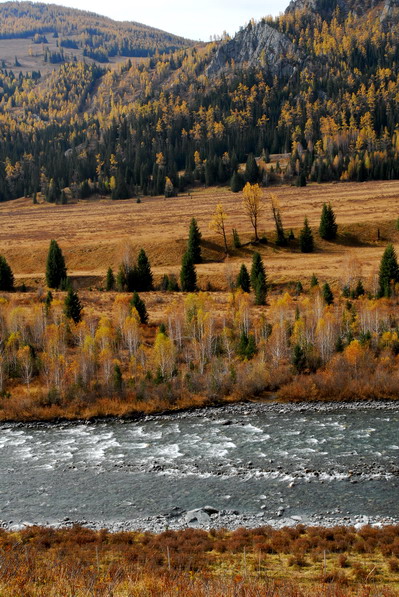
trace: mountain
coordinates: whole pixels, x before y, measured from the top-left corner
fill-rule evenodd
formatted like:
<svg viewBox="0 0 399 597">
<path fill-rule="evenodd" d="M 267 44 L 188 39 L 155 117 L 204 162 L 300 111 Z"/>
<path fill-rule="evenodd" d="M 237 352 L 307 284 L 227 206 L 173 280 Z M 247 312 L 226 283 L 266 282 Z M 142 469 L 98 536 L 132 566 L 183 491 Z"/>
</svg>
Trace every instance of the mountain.
<svg viewBox="0 0 399 597">
<path fill-rule="evenodd" d="M 315 182 L 399 178 L 399 13 L 398 0 L 356 2 L 352 0 L 296 0 L 282 16 L 249 23 L 232 39 L 190 46 L 137 59 L 126 59 L 113 67 L 69 55 L 50 73 L 10 68 L 9 64 L 0 69 L 0 200 L 39 192 L 51 202 L 98 192 L 116 199 L 134 195 L 163 193 L 167 177 L 178 191 L 196 184 L 229 184 L 233 177 L 235 190 L 244 182 L 237 164 L 262 156 L 267 163 L 270 154 L 286 154 L 284 168 L 279 164 L 262 168 L 254 178 L 267 185 L 282 181 L 300 184 Z M 27 35 L 31 29 L 17 20 L 13 34 Z M 60 28 L 56 42 L 74 32 Z M 111 31 L 104 36 L 102 44 L 113 43 Z M 1 41 L 14 43 L 17 50 L 23 38 Z"/>
<path fill-rule="evenodd" d="M 144 57 L 171 51 L 192 45 L 191 41 L 179 37 L 135 22 L 119 22 L 88 12 L 55 5 L 29 2 L 6 2 L 0 4 L 0 56 L 7 67 L 25 67 L 46 65 L 87 58 L 99 63 L 107 63 L 118 57 Z M 6 60 L 9 54 L 11 60 Z"/>
<path fill-rule="evenodd" d="M 287 8 L 286 13 L 292 13 L 296 11 L 303 11 L 316 13 L 320 15 L 324 18 L 331 19 L 338 10 L 341 17 L 347 17 L 350 12 L 358 16 L 363 15 L 375 8 L 379 9 L 382 20 L 393 16 L 393 12 L 399 5 L 398 0 L 343 0 L 292 0 Z"/>
</svg>

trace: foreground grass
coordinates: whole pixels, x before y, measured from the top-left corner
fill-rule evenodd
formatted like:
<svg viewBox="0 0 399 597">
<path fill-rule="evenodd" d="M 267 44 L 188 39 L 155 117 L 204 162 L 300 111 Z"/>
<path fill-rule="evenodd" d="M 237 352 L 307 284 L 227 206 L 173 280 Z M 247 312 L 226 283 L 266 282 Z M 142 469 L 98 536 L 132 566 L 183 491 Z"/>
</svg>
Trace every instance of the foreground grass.
<svg viewBox="0 0 399 597">
<path fill-rule="evenodd" d="M 323 529 L 299 527 L 292 529 L 273 530 L 269 528 L 252 530 L 240 529 L 234 532 L 197 530 L 167 531 L 159 535 L 147 533 L 110 533 L 106 531 L 95 532 L 81 527 L 56 530 L 47 528 L 31 527 L 18 532 L 0 531 L 0 593 L 2 597 L 29 596 L 127 596 L 134 597 L 183 595 L 187 597 L 217 596 L 238 596 L 309 597 L 315 595 L 334 597 L 354 596 L 373 597 L 393 597 L 399 594 L 399 527 L 394 526 L 377 529 L 366 527 L 357 532 L 352 528 Z"/>
</svg>

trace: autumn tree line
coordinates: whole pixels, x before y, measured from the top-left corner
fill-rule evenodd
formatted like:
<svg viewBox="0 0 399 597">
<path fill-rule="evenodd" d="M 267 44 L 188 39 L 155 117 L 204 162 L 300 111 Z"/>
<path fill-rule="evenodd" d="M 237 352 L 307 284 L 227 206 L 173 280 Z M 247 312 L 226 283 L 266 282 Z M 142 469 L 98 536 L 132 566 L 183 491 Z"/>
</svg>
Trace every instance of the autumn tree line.
<svg viewBox="0 0 399 597">
<path fill-rule="evenodd" d="M 261 59 L 256 67 L 243 68 L 237 63 L 211 78 L 206 72 L 219 46 L 216 42 L 200 47 L 191 47 L 155 56 L 140 64 L 129 62 L 112 71 L 82 63 L 66 63 L 50 75 L 45 84 L 36 74 L 20 76 L 5 68 L 0 71 L 0 198 L 6 199 L 39 193 L 48 201 L 62 203 L 72 197 L 84 198 L 94 193 L 119 199 L 135 196 L 164 194 L 168 197 L 197 185 L 229 185 L 233 191 L 241 190 L 246 183 L 268 185 L 282 181 L 302 186 L 309 182 L 383 180 L 399 177 L 398 90 L 398 24 L 394 19 L 387 29 L 370 13 L 361 21 L 351 13 L 327 20 L 304 12 L 289 14 L 265 22 L 288 36 L 296 51 L 286 58 L 290 73 L 273 76 Z M 283 168 L 278 162 L 269 165 L 270 154 L 290 153 L 289 165 Z"/>
<path fill-rule="evenodd" d="M 142 249 L 135 264 L 122 264 L 116 276 L 110 268 L 106 277 L 106 290 L 110 292 L 119 287 L 120 292 L 112 293 L 112 309 L 104 315 L 83 303 L 68 278 L 65 260 L 57 241 L 51 241 L 46 264 L 47 294 L 41 292 L 21 304 L 12 299 L 13 274 L 4 257 L 0 257 L 0 282 L 3 295 L 0 302 L 0 407 L 7 415 L 15 410 L 23 384 L 32 408 L 48 409 L 76 407 L 80 413 L 89 404 L 110 398 L 125 409 L 167 406 L 189 402 L 243 398 L 275 390 L 288 399 L 331 398 L 393 397 L 399 388 L 397 361 L 399 350 L 399 324 L 396 314 L 396 304 L 399 291 L 399 268 L 394 246 L 388 245 L 382 257 L 375 288 L 364 289 L 361 277 L 355 272 L 340 292 L 333 291 L 328 283 L 320 284 L 315 275 L 305 283 L 298 282 L 291 292 L 271 293 L 266 268 L 260 253 L 254 252 L 250 272 L 243 264 L 224 304 L 217 295 L 199 290 L 196 284 L 195 267 L 202 259 L 200 230 L 194 219 L 190 226 L 187 250 L 183 258 L 180 278 L 181 294 L 173 292 L 160 321 L 152 321 L 147 309 L 154 285 L 150 262 Z M 177 280 L 162 280 L 164 291 L 175 291 L 179 288 Z M 320 225 L 324 225 L 329 206 L 324 206 Z"/>
</svg>

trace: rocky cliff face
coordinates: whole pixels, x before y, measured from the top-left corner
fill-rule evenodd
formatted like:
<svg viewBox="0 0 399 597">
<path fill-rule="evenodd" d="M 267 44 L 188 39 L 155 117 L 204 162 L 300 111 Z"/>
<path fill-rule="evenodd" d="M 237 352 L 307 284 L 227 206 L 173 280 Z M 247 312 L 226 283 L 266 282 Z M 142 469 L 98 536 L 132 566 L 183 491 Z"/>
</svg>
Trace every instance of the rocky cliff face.
<svg viewBox="0 0 399 597">
<path fill-rule="evenodd" d="M 331 18 L 338 7 L 342 15 L 347 15 L 350 11 L 360 16 L 377 6 L 381 6 L 381 17 L 384 19 L 389 18 L 393 13 L 393 9 L 399 5 L 399 0 L 291 0 L 286 12 L 293 12 L 296 10 L 308 10 L 319 13 L 325 18 Z"/>
<path fill-rule="evenodd" d="M 250 25 L 241 31 L 231 40 L 220 46 L 216 54 L 207 71 L 208 75 L 214 75 L 230 66 L 233 61 L 237 64 L 242 64 L 246 63 L 250 66 L 258 66 L 260 64 L 274 75 L 283 76 L 289 76 L 294 71 L 295 63 L 292 58 L 294 49 L 289 39 L 284 35 L 265 23 L 261 22 L 254 25 Z"/>
</svg>

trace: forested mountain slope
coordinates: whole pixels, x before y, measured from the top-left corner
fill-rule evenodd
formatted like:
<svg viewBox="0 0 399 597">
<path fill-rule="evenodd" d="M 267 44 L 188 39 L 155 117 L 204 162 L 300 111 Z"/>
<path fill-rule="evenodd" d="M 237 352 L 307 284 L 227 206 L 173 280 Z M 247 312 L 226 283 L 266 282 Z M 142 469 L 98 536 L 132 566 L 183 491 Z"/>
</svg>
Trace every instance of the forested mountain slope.
<svg viewBox="0 0 399 597">
<path fill-rule="evenodd" d="M 72 57 L 88 57 L 98 62 L 105 63 L 115 56 L 134 57 L 148 57 L 158 52 L 168 52 L 190 45 L 190 42 L 179 37 L 139 23 L 131 22 L 117 22 L 105 17 L 92 13 L 50 4 L 27 2 L 6 2 L 0 4 L 0 40 L 30 40 L 30 56 L 40 58 L 45 62 L 59 63 Z M 16 51 L 16 61 L 21 62 L 18 46 L 12 46 Z M 4 42 L 1 46 L 3 52 L 8 46 Z"/>
<path fill-rule="evenodd" d="M 266 18 L 259 23 L 251 22 L 233 38 L 150 57 L 140 64 L 130 61 L 112 70 L 92 64 L 68 61 L 46 78 L 35 74 L 17 75 L 7 68 L 0 73 L 0 197 L 5 199 L 40 191 L 50 201 L 64 201 L 73 195 L 83 197 L 97 191 L 120 199 L 138 193 L 162 193 L 168 178 L 175 187 L 181 189 L 198 181 L 207 184 L 228 183 L 233 176 L 238 187 L 243 183 L 236 167 L 252 153 L 267 159 L 269 153 L 291 153 L 291 159 L 283 178 L 303 184 L 307 181 L 386 179 L 399 177 L 399 74 L 399 0 L 356 2 L 352 0 L 296 0 L 278 19 Z M 268 168 L 256 175 L 266 184 L 281 176 L 281 172 Z"/>
</svg>

